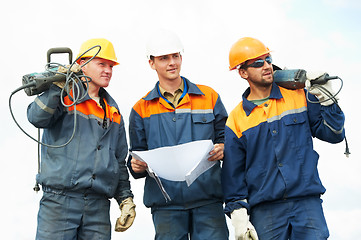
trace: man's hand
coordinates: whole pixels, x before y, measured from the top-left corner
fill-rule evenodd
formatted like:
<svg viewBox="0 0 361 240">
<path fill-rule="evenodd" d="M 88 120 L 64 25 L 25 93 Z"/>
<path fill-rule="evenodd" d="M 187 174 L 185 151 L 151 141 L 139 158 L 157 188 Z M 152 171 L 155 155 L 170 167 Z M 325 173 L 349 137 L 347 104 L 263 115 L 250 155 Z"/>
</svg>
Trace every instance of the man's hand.
<svg viewBox="0 0 361 240">
<path fill-rule="evenodd" d="M 69 67 L 71 72 L 77 73 L 80 72 L 81 68 L 81 66 L 79 64 L 75 63 L 72 65 L 69 65 L 71 64 L 64 66 L 66 67 L 62 66 L 59 66 L 57 71 L 61 73 L 67 73 L 69 70 Z M 70 67 L 71 66 L 71 68 Z"/>
<path fill-rule="evenodd" d="M 71 71 L 75 73 L 78 73 L 81 69 L 80 65 L 79 65 L 76 63 L 72 64 L 74 65 L 59 66 L 57 72 L 65 74 L 69 71 L 70 66 L 72 66 L 70 70 Z M 64 88 L 66 83 L 65 80 L 63 81 L 57 82 L 53 82 L 53 84 L 54 84 L 61 88 Z M 71 89 L 70 87 L 69 91 Z"/>
<path fill-rule="evenodd" d="M 213 150 L 208 154 L 213 155 L 207 159 L 210 161 L 215 161 L 223 159 L 224 155 L 223 156 L 224 148 L 224 144 L 222 143 L 218 143 L 220 144 L 215 144 Z"/>
<path fill-rule="evenodd" d="M 135 208 L 136 207 L 134 203 L 133 204 L 133 199 L 130 197 L 129 197 L 122 201 L 122 202 L 119 207 L 121 211 L 121 215 L 117 220 L 116 222 L 115 231 L 120 232 L 126 231 L 131 225 L 132 225 L 136 215 Z"/>
<path fill-rule="evenodd" d="M 231 214 L 231 220 L 232 224 L 235 229 L 235 239 L 238 240 L 258 240 L 258 236 L 256 231 L 254 227 L 249 220 L 249 217 L 247 213 L 247 209 L 243 208 L 242 208 L 234 210 Z"/>
<path fill-rule="evenodd" d="M 136 159 L 134 158 L 132 158 L 131 161 L 131 166 L 134 172 L 137 173 L 144 173 L 148 167 L 147 165 L 148 164 L 144 162 Z"/>
<path fill-rule="evenodd" d="M 331 81 L 328 81 L 324 84 L 317 86 L 319 87 L 313 86 L 312 85 L 312 81 L 315 80 L 324 75 L 324 72 L 312 72 L 308 73 L 308 71 L 306 75 L 307 79 L 305 83 L 305 86 L 309 93 L 315 95 L 318 99 L 321 105 L 326 106 L 330 105 L 334 103 L 339 99 L 337 95 L 335 98 L 335 91 L 333 90 Z"/>
</svg>

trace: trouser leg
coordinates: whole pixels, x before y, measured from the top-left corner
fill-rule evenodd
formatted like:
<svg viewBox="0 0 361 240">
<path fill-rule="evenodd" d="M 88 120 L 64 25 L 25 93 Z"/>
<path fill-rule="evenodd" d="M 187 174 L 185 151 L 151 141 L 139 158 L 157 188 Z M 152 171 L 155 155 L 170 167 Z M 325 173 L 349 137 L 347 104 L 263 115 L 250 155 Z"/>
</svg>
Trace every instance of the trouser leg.
<svg viewBox="0 0 361 240">
<path fill-rule="evenodd" d="M 260 240 L 288 240 L 290 230 L 289 217 L 289 213 L 290 207 L 289 202 L 284 202 L 280 203 L 270 203 L 262 204 L 252 208 L 250 220 L 256 230 L 258 236 Z"/>
<path fill-rule="evenodd" d="M 305 198 L 298 200 L 287 200 L 275 203 L 268 203 L 259 205 L 251 209 L 251 217 L 250 219 L 256 230 L 260 240 L 285 240 L 289 239 L 294 240 L 302 239 L 313 240 L 323 240 L 327 239 L 329 235 L 327 225 L 324 217 L 321 203 L 323 201 L 318 197 L 311 197 L 309 198 Z"/>
<path fill-rule="evenodd" d="M 60 240 L 72 240 L 77 238 L 77 229 L 80 224 L 81 220 L 81 210 L 83 207 L 81 203 L 69 197 L 62 195 L 51 193 L 44 192 L 43 196 L 41 200 L 38 215 L 38 223 L 37 230 L 36 239 L 41 240 L 51 240 L 55 239 Z"/>
<path fill-rule="evenodd" d="M 188 240 L 189 231 L 190 217 L 189 211 L 175 210 L 156 210 L 152 212 L 153 221 L 155 228 L 156 235 L 155 238 L 157 240 Z"/>
<path fill-rule="evenodd" d="M 208 239 L 217 240 L 229 240 L 229 234 L 226 221 L 222 203 L 214 203 L 189 210 L 191 211 L 191 226 L 192 226 L 190 235 L 192 240 L 210 240 Z"/>
<path fill-rule="evenodd" d="M 109 209 L 110 211 L 110 201 L 105 198 L 88 198 L 84 197 L 84 209 L 83 214 L 82 223 L 78 231 L 78 240 L 89 240 L 93 239 L 102 240 L 109 240 L 111 237 L 111 227 Z"/>
<path fill-rule="evenodd" d="M 314 240 L 324 240 L 329 237 L 329 233 L 326 221 L 324 215 L 322 207 L 322 200 L 319 198 L 307 198 L 307 199 L 296 201 L 294 208 L 294 216 L 291 220 L 292 229 L 290 239 L 293 240 L 303 239 Z"/>
</svg>

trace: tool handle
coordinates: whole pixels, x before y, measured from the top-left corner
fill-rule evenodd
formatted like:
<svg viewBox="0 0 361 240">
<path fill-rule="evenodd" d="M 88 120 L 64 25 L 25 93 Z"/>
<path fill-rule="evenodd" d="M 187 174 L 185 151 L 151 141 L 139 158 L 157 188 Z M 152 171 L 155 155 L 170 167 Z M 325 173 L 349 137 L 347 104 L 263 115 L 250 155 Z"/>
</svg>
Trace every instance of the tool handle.
<svg viewBox="0 0 361 240">
<path fill-rule="evenodd" d="M 315 79 L 310 81 L 311 83 L 311 85 L 317 84 L 322 85 L 326 83 L 327 83 L 328 80 L 337 79 L 338 79 L 338 76 L 329 76 L 329 74 L 325 73 L 323 75 Z"/>
<path fill-rule="evenodd" d="M 66 47 L 59 47 L 57 48 L 52 48 L 47 51 L 47 62 L 50 63 L 51 54 L 56 53 L 68 53 L 69 55 L 69 64 L 73 63 L 72 62 L 72 50 L 70 48 Z"/>
</svg>

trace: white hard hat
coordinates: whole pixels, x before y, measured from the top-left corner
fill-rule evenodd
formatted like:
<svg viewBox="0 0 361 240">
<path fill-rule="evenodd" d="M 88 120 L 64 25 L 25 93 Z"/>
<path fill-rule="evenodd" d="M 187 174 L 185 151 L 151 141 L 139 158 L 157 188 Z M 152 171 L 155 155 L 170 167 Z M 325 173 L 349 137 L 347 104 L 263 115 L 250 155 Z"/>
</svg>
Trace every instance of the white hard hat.
<svg viewBox="0 0 361 240">
<path fill-rule="evenodd" d="M 174 33 L 168 30 L 163 29 L 159 29 L 151 35 L 147 43 L 146 48 L 146 54 L 148 59 L 150 59 L 150 56 L 158 57 L 159 56 L 166 55 L 174 53 L 180 53 L 182 54 L 184 50 L 181 42 L 178 36 Z"/>
</svg>

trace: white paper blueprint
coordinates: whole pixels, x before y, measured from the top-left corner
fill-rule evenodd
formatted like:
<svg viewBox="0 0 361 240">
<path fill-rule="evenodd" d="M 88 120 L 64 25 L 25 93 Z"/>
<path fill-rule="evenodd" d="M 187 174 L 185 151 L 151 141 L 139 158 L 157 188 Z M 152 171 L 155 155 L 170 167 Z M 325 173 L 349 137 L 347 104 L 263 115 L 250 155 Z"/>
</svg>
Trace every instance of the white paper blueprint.
<svg viewBox="0 0 361 240">
<path fill-rule="evenodd" d="M 173 181 L 186 181 L 189 186 L 203 173 L 214 165 L 217 161 L 208 161 L 209 153 L 214 147 L 214 146 L 211 140 L 200 140 L 174 146 L 159 148 L 147 151 L 133 151 L 131 154 L 134 158 L 146 162 L 151 169 L 156 173 L 156 175 L 162 178 Z"/>
</svg>

